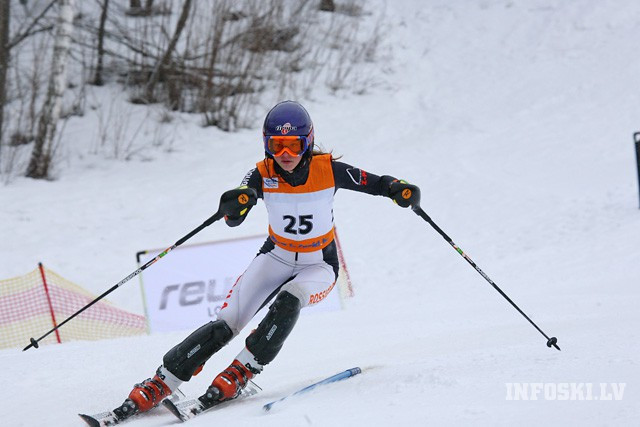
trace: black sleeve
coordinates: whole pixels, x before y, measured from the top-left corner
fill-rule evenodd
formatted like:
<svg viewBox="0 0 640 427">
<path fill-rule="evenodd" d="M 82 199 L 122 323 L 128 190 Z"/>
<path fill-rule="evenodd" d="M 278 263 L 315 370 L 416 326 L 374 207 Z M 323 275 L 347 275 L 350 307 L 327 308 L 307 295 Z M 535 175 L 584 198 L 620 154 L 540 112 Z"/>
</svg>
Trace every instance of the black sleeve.
<svg viewBox="0 0 640 427">
<path fill-rule="evenodd" d="M 260 173 L 257 168 L 254 168 L 248 172 L 243 179 L 241 183 L 241 187 L 245 185 L 255 190 L 258 198 L 263 198 L 262 183 L 262 179 Z"/>
<path fill-rule="evenodd" d="M 373 195 L 379 195 L 389 197 L 389 184 L 397 178 L 386 175 L 380 176 L 373 174 L 339 161 L 332 161 L 334 178 L 336 189 L 342 188 L 355 191 L 362 192 Z"/>
</svg>

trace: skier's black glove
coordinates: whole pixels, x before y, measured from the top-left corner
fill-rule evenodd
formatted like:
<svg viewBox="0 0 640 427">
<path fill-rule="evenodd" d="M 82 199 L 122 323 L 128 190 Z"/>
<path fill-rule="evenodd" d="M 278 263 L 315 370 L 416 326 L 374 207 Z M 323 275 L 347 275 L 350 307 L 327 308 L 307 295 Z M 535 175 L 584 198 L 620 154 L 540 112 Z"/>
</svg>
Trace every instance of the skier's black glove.
<svg viewBox="0 0 640 427">
<path fill-rule="evenodd" d="M 219 212 L 223 214 L 227 225 L 233 227 L 240 225 L 243 222 L 251 208 L 257 203 L 257 194 L 255 190 L 246 186 L 242 186 L 225 192 L 221 197 L 220 202 Z"/>
<path fill-rule="evenodd" d="M 403 180 L 393 180 L 389 186 L 389 196 L 395 203 L 404 208 L 411 206 L 415 207 L 419 206 L 420 200 L 420 190 L 416 185 L 410 184 Z"/>
</svg>

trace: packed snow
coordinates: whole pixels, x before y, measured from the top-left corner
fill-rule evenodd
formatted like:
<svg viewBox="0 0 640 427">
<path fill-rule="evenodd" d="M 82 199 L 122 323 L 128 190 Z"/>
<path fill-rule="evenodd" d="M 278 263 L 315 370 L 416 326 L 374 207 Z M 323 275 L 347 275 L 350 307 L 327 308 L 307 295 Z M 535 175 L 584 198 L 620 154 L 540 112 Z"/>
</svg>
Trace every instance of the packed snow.
<svg viewBox="0 0 640 427">
<path fill-rule="evenodd" d="M 424 211 L 549 335 L 557 336 L 562 351 L 547 348 L 545 339 L 421 218 L 385 199 L 342 190 L 336 194 L 335 217 L 355 291 L 343 310 L 302 316 L 278 358 L 256 379 L 263 393 L 188 422 L 192 426 L 479 425 L 640 425 L 640 395 L 640 215 L 632 132 L 640 130 L 640 58 L 637 54 L 640 4 L 634 1 L 586 0 L 581 2 L 484 0 L 465 2 L 403 0 L 387 3 L 388 42 L 394 49 L 392 62 L 379 65 L 387 83 L 361 95 L 318 95 L 304 103 L 314 119 L 317 141 L 347 162 L 374 173 L 396 175 L 420 186 Z M 33 270 L 39 261 L 98 295 L 135 269 L 136 251 L 168 246 L 215 212 L 220 193 L 235 186 L 262 155 L 259 119 L 254 128 L 231 134 L 198 126 L 198 119 L 184 115 L 166 129 L 174 140 L 171 152 L 151 151 L 146 161 L 121 162 L 70 153 L 56 181 L 38 181 L 22 178 L 0 187 L 0 279 L 21 275 Z M 76 413 L 97 413 L 119 405 L 135 383 L 152 375 L 166 352 L 190 331 L 90 342 L 74 342 L 28 350 L 0 350 L 5 390 L 0 401 L 5 426 L 83 425 Z M 261 201 L 241 227 L 232 229 L 219 222 L 193 238 L 193 243 L 265 233 L 266 213 Z M 203 372 L 181 387 L 187 395 L 199 395 L 242 347 L 247 330 L 208 362 Z M 355 365 L 363 369 L 362 375 L 317 389 L 263 413 L 261 405 Z M 140 291 L 130 282 L 108 297 L 120 307 L 141 314 Z M 65 128 L 65 139 L 90 144 L 96 133 L 89 119 L 72 119 Z M 141 427 L 175 424 L 176 419 L 162 408 L 130 422 Z M 540 383 L 536 400 L 510 399 L 510 386 Z M 113 88 L 95 90 L 94 97 L 106 97 Z M 569 387 L 568 399 L 561 398 L 562 387 Z M 604 400 L 618 391 L 618 399 Z"/>
</svg>

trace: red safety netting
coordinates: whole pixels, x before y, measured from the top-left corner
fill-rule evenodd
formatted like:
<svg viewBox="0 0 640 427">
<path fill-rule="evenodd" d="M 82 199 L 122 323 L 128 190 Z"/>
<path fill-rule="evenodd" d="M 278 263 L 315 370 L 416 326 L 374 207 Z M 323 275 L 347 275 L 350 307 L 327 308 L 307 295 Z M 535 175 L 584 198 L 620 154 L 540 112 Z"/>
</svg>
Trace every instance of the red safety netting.
<svg viewBox="0 0 640 427">
<path fill-rule="evenodd" d="M 0 348 L 21 347 L 28 345 L 30 337 L 38 338 L 54 327 L 54 318 L 58 324 L 93 300 L 95 296 L 52 271 L 43 267 L 26 275 L 5 280 L 0 280 Z M 98 302 L 41 341 L 39 345 L 76 340 L 94 340 L 147 333 L 146 318 L 120 309 L 103 299 Z"/>
</svg>

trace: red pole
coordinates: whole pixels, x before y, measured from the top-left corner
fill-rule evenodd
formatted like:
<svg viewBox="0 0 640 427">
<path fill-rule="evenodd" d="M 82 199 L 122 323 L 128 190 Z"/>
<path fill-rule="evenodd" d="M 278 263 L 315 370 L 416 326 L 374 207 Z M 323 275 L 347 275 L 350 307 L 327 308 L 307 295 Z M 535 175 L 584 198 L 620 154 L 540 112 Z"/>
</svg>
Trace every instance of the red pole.
<svg viewBox="0 0 640 427">
<path fill-rule="evenodd" d="M 45 275 L 44 269 L 42 263 L 38 263 L 41 275 L 44 288 L 47 299 L 54 328 L 58 328 L 57 327 L 57 323 L 55 317 L 54 311 L 52 305 L 48 288 Z M 62 342 L 61 341 L 58 330 L 56 329 L 55 332 L 58 344 Z"/>
</svg>

